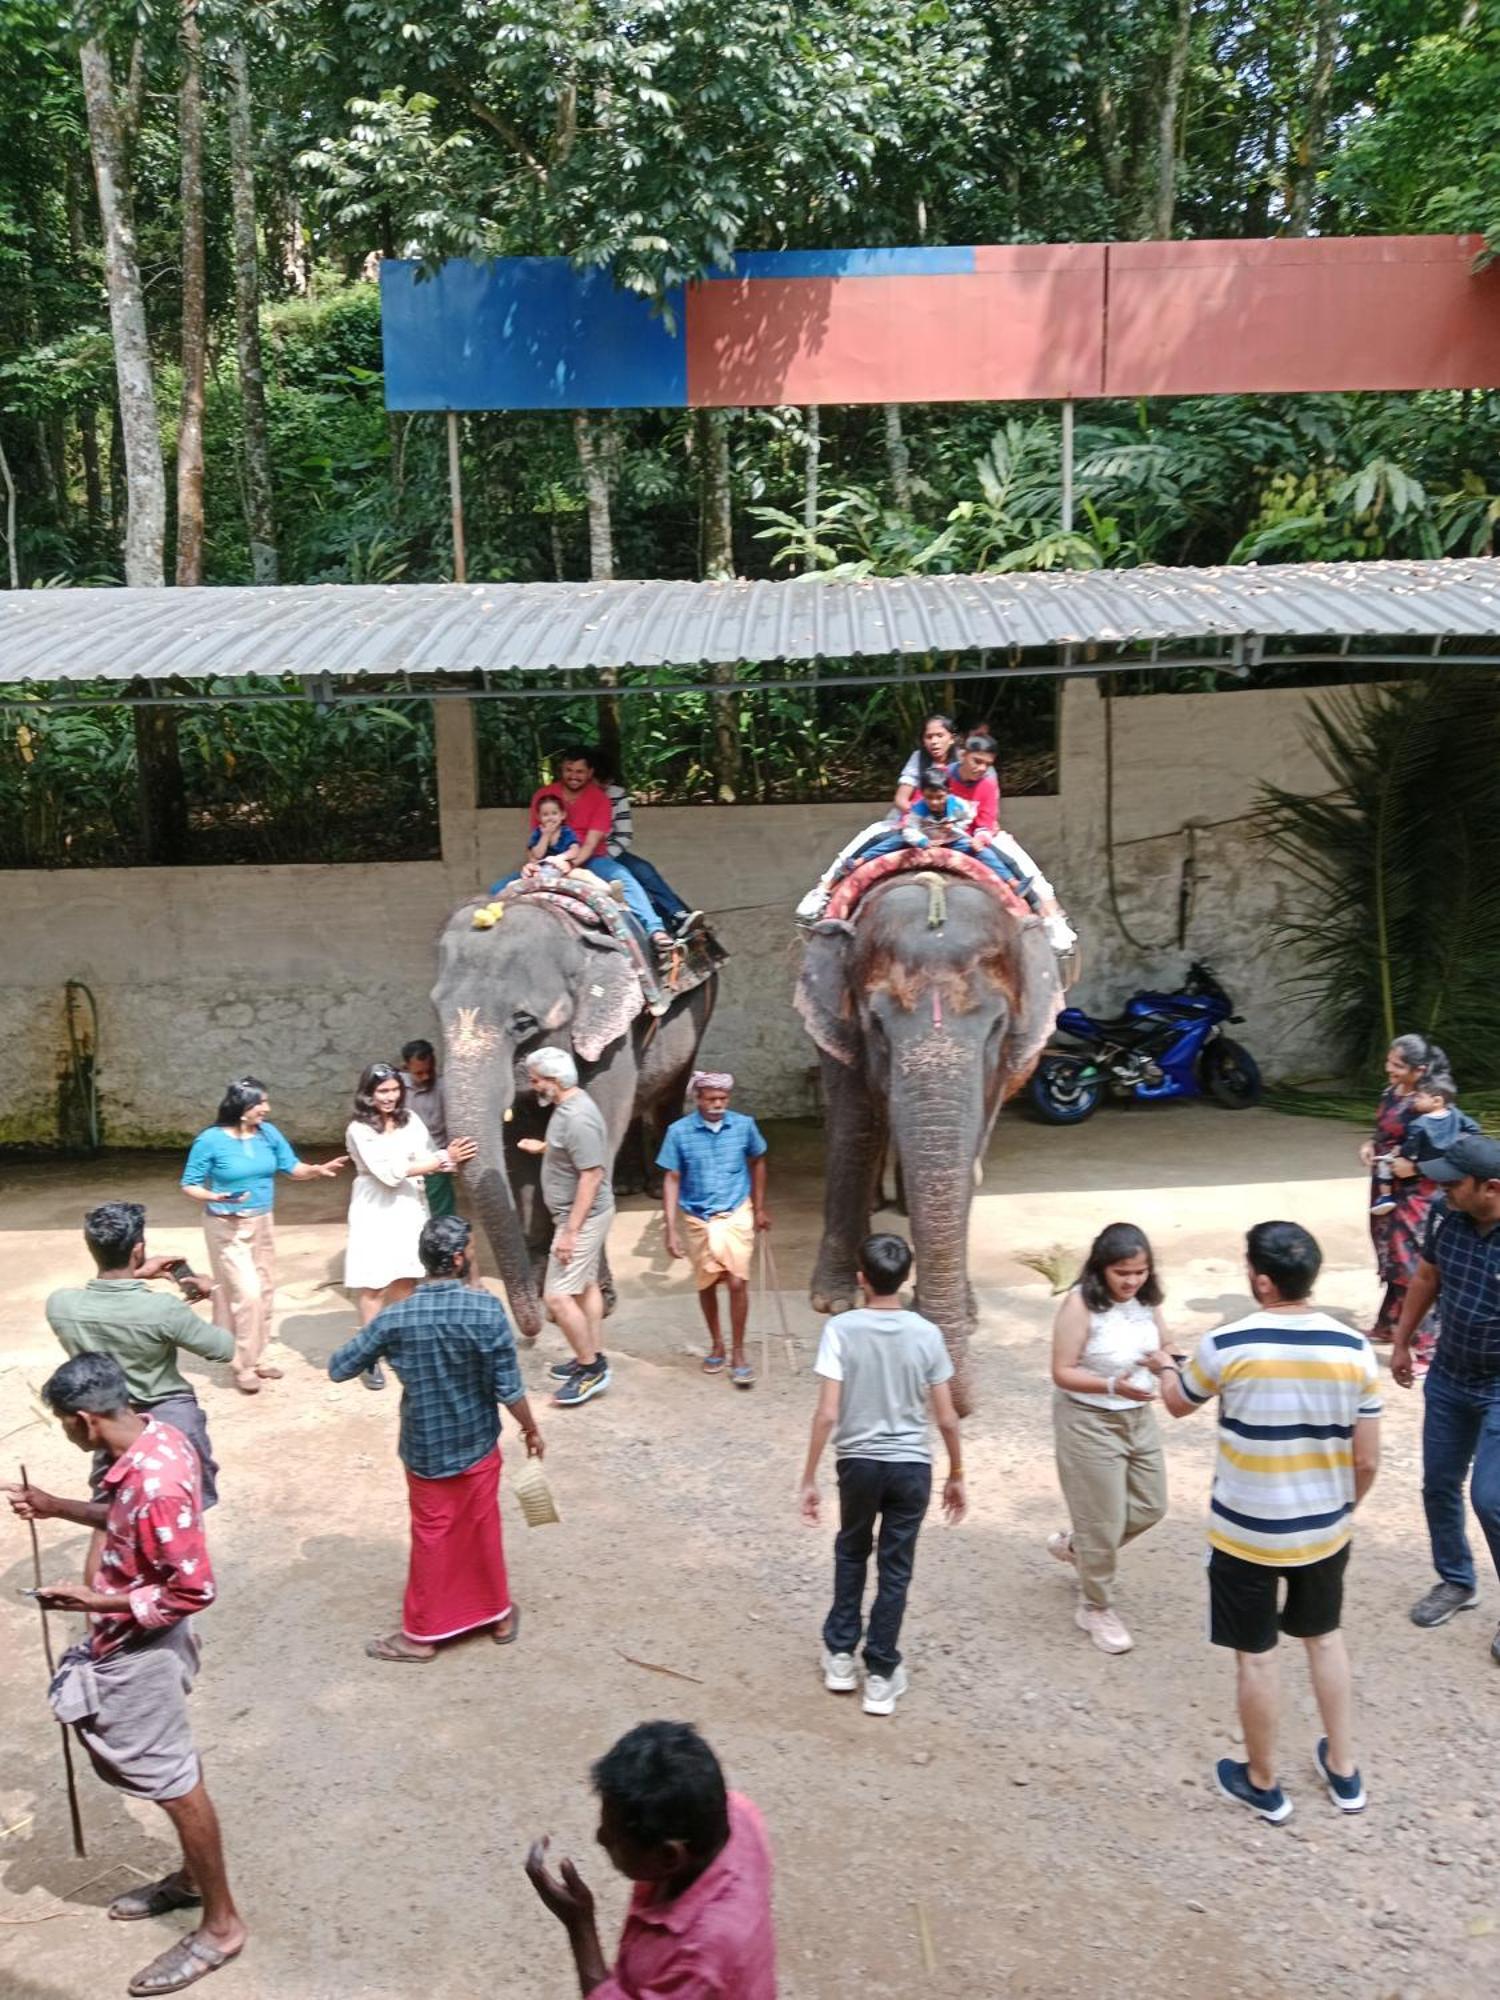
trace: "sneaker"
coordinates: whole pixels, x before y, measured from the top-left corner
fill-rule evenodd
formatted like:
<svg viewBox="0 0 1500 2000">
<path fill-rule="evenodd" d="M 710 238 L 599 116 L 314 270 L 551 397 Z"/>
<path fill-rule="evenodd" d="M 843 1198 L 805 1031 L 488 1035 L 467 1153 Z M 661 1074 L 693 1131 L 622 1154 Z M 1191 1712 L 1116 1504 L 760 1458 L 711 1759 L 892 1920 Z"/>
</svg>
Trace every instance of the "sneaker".
<svg viewBox="0 0 1500 2000">
<path fill-rule="evenodd" d="M 696 927 L 704 921 L 705 913 L 699 910 L 687 910 L 676 920 L 674 928 L 677 939 L 686 939 Z"/>
<path fill-rule="evenodd" d="M 555 1407 L 571 1407 L 582 1404 L 607 1390 L 611 1381 L 611 1370 L 601 1359 L 588 1367 L 579 1366 L 570 1373 L 568 1379 L 560 1384 L 553 1401 Z"/>
<path fill-rule="evenodd" d="M 1367 1796 L 1358 1770 L 1346 1778 L 1332 1771 L 1327 1760 L 1327 1738 L 1319 1738 L 1315 1751 L 1315 1760 L 1333 1801 L 1343 1812 L 1353 1813 L 1363 1810 L 1367 1802 Z"/>
<path fill-rule="evenodd" d="M 888 1715 L 893 1713 L 897 1700 L 907 1692 L 909 1683 L 905 1667 L 899 1664 L 889 1677 L 867 1672 L 862 1706 L 865 1713 L 873 1715 Z"/>
<path fill-rule="evenodd" d="M 848 1693 L 858 1691 L 858 1671 L 854 1656 L 847 1652 L 830 1652 L 825 1646 L 821 1658 L 825 1689 L 835 1693 Z"/>
<path fill-rule="evenodd" d="M 385 1386 L 385 1376 L 381 1366 L 377 1361 L 361 1373 L 361 1381 L 368 1390 L 377 1391 L 383 1390 Z"/>
<path fill-rule="evenodd" d="M 1076 1558 L 1072 1531 L 1057 1531 L 1049 1537 L 1046 1544 L 1048 1553 L 1060 1562 L 1070 1565 L 1076 1565 Z"/>
<path fill-rule="evenodd" d="M 1079 1604 L 1075 1612 L 1075 1623 L 1088 1634 L 1096 1647 L 1105 1654 L 1122 1654 L 1132 1649 L 1133 1640 L 1116 1613 L 1110 1608 L 1097 1606 L 1084 1602 Z"/>
<path fill-rule="evenodd" d="M 1250 1783 L 1248 1764 L 1225 1758 L 1218 1761 L 1215 1768 L 1215 1780 L 1220 1793 L 1230 1800 L 1248 1807 L 1269 1824 L 1281 1824 L 1292 1815 L 1293 1805 L 1279 1785 L 1265 1790 Z"/>
<path fill-rule="evenodd" d="M 1478 1600 L 1476 1588 L 1443 1580 L 1439 1582 L 1409 1609 L 1410 1621 L 1423 1629 L 1432 1629 L 1445 1624 L 1460 1611 L 1474 1607 Z"/>
<path fill-rule="evenodd" d="M 1077 943 L 1077 935 L 1065 916 L 1059 913 L 1044 917 L 1043 921 L 1045 933 L 1049 943 L 1056 953 L 1065 957 L 1072 953 Z"/>
<path fill-rule="evenodd" d="M 582 1365 L 575 1357 L 562 1362 L 551 1365 L 548 1372 L 551 1377 L 564 1382 L 581 1369 Z"/>
<path fill-rule="evenodd" d="M 1374 1217 L 1382 1217 L 1393 1213 L 1397 1207 L 1397 1203 L 1394 1197 L 1383 1195 L 1371 1203 L 1369 1214 Z"/>
</svg>

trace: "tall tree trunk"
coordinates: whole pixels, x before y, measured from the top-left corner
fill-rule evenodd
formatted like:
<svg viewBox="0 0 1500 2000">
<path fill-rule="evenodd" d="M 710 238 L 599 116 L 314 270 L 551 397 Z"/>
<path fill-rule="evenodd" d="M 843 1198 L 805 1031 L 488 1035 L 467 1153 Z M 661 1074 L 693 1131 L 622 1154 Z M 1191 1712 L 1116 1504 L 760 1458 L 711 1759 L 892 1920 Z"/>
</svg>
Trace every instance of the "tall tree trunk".
<svg viewBox="0 0 1500 2000">
<path fill-rule="evenodd" d="M 728 412 L 718 409 L 702 409 L 695 414 L 701 493 L 703 566 L 705 578 L 729 578 L 734 574 Z M 721 803 L 734 803 L 741 793 L 743 764 L 738 697 L 732 690 L 735 676 L 733 663 L 712 665 L 709 678 L 727 691 L 711 695 L 713 739 L 712 758 L 716 800 Z"/>
<path fill-rule="evenodd" d="M 20 589 L 20 571 L 16 544 L 17 532 L 17 504 L 16 487 L 2 438 L 0 440 L 0 480 L 5 490 L 5 538 L 7 551 L 8 585 L 11 590 Z"/>
<path fill-rule="evenodd" d="M 206 379 L 206 291 L 202 154 L 202 52 L 196 0 L 181 0 L 179 32 L 183 62 L 179 103 L 181 245 L 182 254 L 181 393 L 177 464 L 177 524 L 175 582 L 182 587 L 202 582 L 204 527 L 204 488 L 203 423 Z"/>
<path fill-rule="evenodd" d="M 818 526 L 821 441 L 820 407 L 811 404 L 806 411 L 803 514 L 805 529 L 810 538 Z M 814 566 L 809 555 L 808 568 Z"/>
<path fill-rule="evenodd" d="M 1329 99 L 1339 46 L 1340 0 L 1315 0 L 1316 35 L 1313 68 L 1305 101 L 1286 233 L 1303 238 L 1309 233 L 1313 203 L 1327 132 Z"/>
<path fill-rule="evenodd" d="M 254 583 L 269 586 L 278 580 L 273 487 L 259 321 L 260 295 L 252 113 L 248 61 L 243 42 L 231 42 L 228 54 L 229 86 L 227 117 L 232 195 L 237 352 L 245 459 L 245 514 Z"/>
<path fill-rule="evenodd" d="M 166 496 L 143 293 L 137 256 L 129 184 L 122 172 L 119 124 L 109 57 L 103 44 L 91 38 L 82 42 L 80 61 L 103 236 L 105 276 L 115 357 L 126 480 L 125 579 L 129 586 L 161 586 L 164 582 L 163 556 L 166 514 Z"/>
<path fill-rule="evenodd" d="M 87 518 L 90 532 L 97 535 L 103 522 L 103 495 L 96 404 L 89 402 L 79 406 L 77 413 L 80 454 L 84 474 Z M 75 275 L 81 279 L 86 276 L 85 238 L 79 182 L 74 162 L 70 157 L 65 163 L 64 195 L 71 264 Z"/>
<path fill-rule="evenodd" d="M 589 411 L 576 411 L 573 419 L 574 437 L 586 498 L 591 580 L 612 581 L 614 574 L 611 483 L 614 442 L 610 417 L 602 415 L 597 426 Z M 599 749 L 604 763 L 618 782 L 624 782 L 622 750 L 622 722 L 619 697 L 607 691 L 596 699 L 596 723 Z M 611 669 L 600 673 L 606 687 L 613 687 L 618 676 Z"/>
<path fill-rule="evenodd" d="M 1154 196 L 1144 235 L 1161 239 L 1170 238 L 1173 229 L 1179 164 L 1178 114 L 1191 41 L 1194 0 L 1175 0 L 1175 17 L 1158 107 L 1157 151 Z"/>
<path fill-rule="evenodd" d="M 887 403 L 884 407 L 884 433 L 888 475 L 892 498 L 896 506 L 905 512 L 910 510 L 912 498 L 909 449 L 905 439 L 902 405 Z"/>
</svg>

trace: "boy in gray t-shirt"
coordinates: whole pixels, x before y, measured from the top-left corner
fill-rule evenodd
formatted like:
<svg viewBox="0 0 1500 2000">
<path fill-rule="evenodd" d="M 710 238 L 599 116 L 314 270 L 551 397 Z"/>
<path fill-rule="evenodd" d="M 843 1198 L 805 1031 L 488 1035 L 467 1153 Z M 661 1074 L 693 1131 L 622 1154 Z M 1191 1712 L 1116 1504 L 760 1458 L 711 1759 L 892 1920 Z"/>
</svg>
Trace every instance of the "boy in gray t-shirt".
<svg viewBox="0 0 1500 2000">
<path fill-rule="evenodd" d="M 813 1525 L 821 1518 L 816 1472 L 826 1443 L 833 1436 L 840 1501 L 840 1530 L 835 1543 L 834 1601 L 823 1629 L 822 1666 L 826 1688 L 840 1694 L 859 1687 L 854 1651 L 862 1635 L 864 1584 L 878 1520 L 877 1589 L 865 1637 L 865 1713 L 889 1715 L 909 1684 L 897 1645 L 913 1568 L 916 1541 L 930 1500 L 932 1468 L 927 1422 L 929 1406 L 947 1447 L 949 1466 L 942 1499 L 946 1519 L 956 1525 L 967 1512 L 958 1420 L 949 1385 L 954 1369 L 937 1326 L 904 1306 L 898 1292 L 911 1271 L 912 1251 L 898 1234 L 870 1235 L 861 1246 L 859 1280 L 864 1306 L 828 1320 L 814 1368 L 822 1380 L 801 1491 L 801 1513 Z"/>
</svg>

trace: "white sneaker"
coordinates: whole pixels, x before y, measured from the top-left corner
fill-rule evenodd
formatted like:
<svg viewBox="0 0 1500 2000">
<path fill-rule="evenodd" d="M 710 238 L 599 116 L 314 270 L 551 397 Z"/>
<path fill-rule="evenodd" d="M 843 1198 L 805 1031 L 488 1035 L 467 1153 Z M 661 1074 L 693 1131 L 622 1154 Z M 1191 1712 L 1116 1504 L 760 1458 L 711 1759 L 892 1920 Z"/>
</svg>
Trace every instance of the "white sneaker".
<svg viewBox="0 0 1500 2000">
<path fill-rule="evenodd" d="M 1062 1563 L 1076 1566 L 1076 1558 L 1072 1530 L 1055 1532 L 1048 1538 L 1046 1546 L 1049 1554 Z"/>
<path fill-rule="evenodd" d="M 1053 949 L 1061 955 L 1071 954 L 1077 943 L 1077 935 L 1065 916 L 1059 913 L 1046 916 L 1043 920 L 1046 936 Z"/>
<path fill-rule="evenodd" d="M 795 915 L 800 922 L 812 924 L 821 918 L 829 900 L 829 892 L 821 882 L 802 897 L 796 907 Z"/>
<path fill-rule="evenodd" d="M 846 1652 L 833 1653 L 825 1648 L 821 1657 L 824 1685 L 829 1691 L 840 1694 L 854 1692 L 858 1689 L 858 1671 L 854 1656 Z"/>
<path fill-rule="evenodd" d="M 867 1673 L 863 1703 L 863 1712 L 873 1715 L 888 1715 L 893 1713 L 897 1700 L 907 1692 L 909 1683 L 905 1667 L 899 1664 L 890 1678 Z"/>
<path fill-rule="evenodd" d="M 1087 1602 L 1081 1602 L 1075 1612 L 1075 1623 L 1088 1634 L 1096 1647 L 1105 1654 L 1121 1654 L 1133 1649 L 1133 1640 L 1116 1613 L 1111 1608 L 1095 1606 Z"/>
</svg>

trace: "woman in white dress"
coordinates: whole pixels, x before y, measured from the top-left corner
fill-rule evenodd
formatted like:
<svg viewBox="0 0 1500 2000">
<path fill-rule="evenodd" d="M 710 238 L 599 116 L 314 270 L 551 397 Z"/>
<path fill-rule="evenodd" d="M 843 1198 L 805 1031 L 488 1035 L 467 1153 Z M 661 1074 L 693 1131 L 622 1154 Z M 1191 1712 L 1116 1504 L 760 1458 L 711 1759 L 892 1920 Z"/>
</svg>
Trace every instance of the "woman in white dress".
<svg viewBox="0 0 1500 2000">
<path fill-rule="evenodd" d="M 350 1198 L 344 1286 L 356 1294 L 360 1326 L 368 1324 L 384 1307 L 408 1296 L 423 1273 L 417 1242 L 429 1214 L 423 1178 L 432 1173 L 452 1173 L 477 1150 L 472 1140 L 458 1137 L 439 1150 L 421 1120 L 406 1105 L 406 1087 L 400 1071 L 393 1064 L 375 1063 L 365 1069 L 358 1082 L 353 1117 L 346 1130 L 346 1150 L 357 1172 Z M 377 1363 L 360 1378 L 373 1390 L 384 1387 L 384 1374 Z"/>
<path fill-rule="evenodd" d="M 1074 1619 L 1103 1653 L 1123 1653 L 1134 1643 L 1111 1603 L 1118 1551 L 1162 1518 L 1167 1504 L 1165 1465 L 1154 1413 L 1155 1380 L 1143 1357 L 1167 1345 L 1168 1335 L 1159 1306 L 1163 1295 L 1148 1238 L 1132 1224 L 1115 1223 L 1096 1236 L 1078 1280 L 1057 1311 L 1053 1342 L 1054 1420 L 1057 1469 L 1073 1525 L 1049 1538 L 1049 1552 L 1076 1568 L 1081 1594 Z"/>
</svg>

